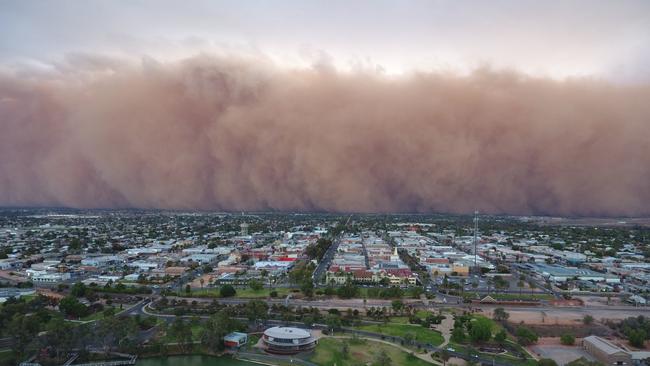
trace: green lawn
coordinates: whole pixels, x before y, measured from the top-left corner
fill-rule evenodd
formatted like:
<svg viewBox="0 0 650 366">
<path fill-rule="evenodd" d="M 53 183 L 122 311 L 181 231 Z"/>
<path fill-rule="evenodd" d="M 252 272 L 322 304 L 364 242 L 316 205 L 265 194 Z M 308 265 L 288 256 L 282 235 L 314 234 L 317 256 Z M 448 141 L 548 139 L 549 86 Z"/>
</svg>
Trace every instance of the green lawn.
<svg viewBox="0 0 650 366">
<path fill-rule="evenodd" d="M 92 321 L 99 320 L 104 318 L 103 311 L 98 311 L 80 319 L 82 321 Z M 116 313 L 120 311 L 119 308 L 114 308 L 115 312 Z"/>
<path fill-rule="evenodd" d="M 364 366 L 375 362 L 378 354 L 383 350 L 389 355 L 393 365 L 408 366 L 430 366 L 432 364 L 409 354 L 394 346 L 379 342 L 367 340 L 351 340 L 328 338 L 321 338 L 317 347 L 314 353 L 309 360 L 314 363 L 324 366 Z M 344 356 L 342 350 L 345 341 L 349 346 L 349 353 L 347 357 Z"/>
<path fill-rule="evenodd" d="M 396 316 L 390 318 L 390 323 L 403 324 L 409 324 L 409 318 L 404 316 Z"/>
<path fill-rule="evenodd" d="M 515 366 L 535 366 L 538 364 L 534 359 L 530 358 L 523 360 L 509 354 L 503 355 L 493 355 L 486 353 L 482 353 L 475 350 L 471 353 L 477 353 L 481 355 L 481 357 L 490 359 L 493 358 L 496 362 L 504 363 Z M 465 354 L 469 354 L 468 350 L 470 346 L 458 344 L 453 342 L 448 345 L 451 347 L 457 352 Z"/>
<path fill-rule="evenodd" d="M 6 349 L 8 350 L 0 350 L 0 364 L 9 364 L 9 361 L 11 361 L 14 359 L 14 355 L 12 350 Z"/>
<path fill-rule="evenodd" d="M 520 294 L 512 293 L 492 293 L 488 295 L 496 300 L 550 300 L 554 299 L 553 295 L 545 293 L 536 293 L 532 294 L 529 292 L 524 291 Z M 476 299 L 477 297 L 475 292 L 466 292 L 462 295 L 466 298 L 472 300 Z M 483 293 L 479 293 L 479 298 L 484 298 L 488 294 Z"/>
<path fill-rule="evenodd" d="M 246 288 L 240 289 L 238 287 L 235 297 L 254 298 L 266 298 L 270 296 L 271 289 L 267 288 L 257 291 L 255 291 L 250 288 Z M 288 294 L 292 292 L 290 288 L 277 288 L 273 290 L 276 291 L 278 295 L 277 298 L 285 298 Z"/>
<path fill-rule="evenodd" d="M 270 292 L 275 291 L 277 292 L 279 298 L 283 298 L 293 291 L 289 288 L 279 288 L 273 289 L 265 288 L 258 291 L 255 291 L 248 287 L 246 288 L 236 288 L 236 293 L 235 297 L 250 298 L 266 298 L 270 297 Z M 221 297 L 219 287 L 215 288 L 193 289 L 190 295 L 183 291 L 179 293 L 180 296 L 187 297 L 206 297 L 217 298 Z"/>
<path fill-rule="evenodd" d="M 408 333 L 413 334 L 415 340 L 422 343 L 428 343 L 436 346 L 442 344 L 444 340 L 443 336 L 437 331 L 428 329 L 418 325 L 389 323 L 387 324 L 381 324 L 363 325 L 355 327 L 356 329 L 393 336 L 405 337 Z"/>
<path fill-rule="evenodd" d="M 390 318 L 390 323 L 409 324 L 409 317 L 405 316 L 394 316 Z M 418 310 L 415 314 L 416 317 L 422 320 L 426 319 L 426 318 L 431 315 L 435 315 L 432 312 L 424 310 Z"/>
<path fill-rule="evenodd" d="M 479 353 L 484 357 L 489 358 L 493 358 L 497 361 L 518 366 L 535 366 L 537 362 L 532 359 L 523 360 L 510 353 L 494 356 L 487 353 L 481 353 L 476 350 L 473 351 Z M 475 314 L 471 315 L 475 319 L 483 318 L 488 319 L 492 325 L 492 333 L 493 335 L 500 331 L 503 327 L 501 324 L 483 315 Z M 463 353 L 467 353 L 471 346 L 467 344 L 460 344 L 452 342 L 448 345 L 453 348 L 458 352 Z M 512 339 L 507 339 L 510 344 L 524 354 L 529 355 L 526 351 Z"/>
</svg>

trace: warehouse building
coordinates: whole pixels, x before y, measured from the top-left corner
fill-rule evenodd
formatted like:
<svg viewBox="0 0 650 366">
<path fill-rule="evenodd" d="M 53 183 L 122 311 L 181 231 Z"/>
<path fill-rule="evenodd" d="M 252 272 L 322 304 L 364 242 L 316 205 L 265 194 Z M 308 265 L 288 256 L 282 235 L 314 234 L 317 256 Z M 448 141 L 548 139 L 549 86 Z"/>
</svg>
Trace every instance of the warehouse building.
<svg viewBox="0 0 650 366">
<path fill-rule="evenodd" d="M 583 348 L 592 356 L 605 365 L 632 365 L 632 355 L 627 351 L 602 338 L 595 336 L 589 336 L 583 339 Z"/>
</svg>

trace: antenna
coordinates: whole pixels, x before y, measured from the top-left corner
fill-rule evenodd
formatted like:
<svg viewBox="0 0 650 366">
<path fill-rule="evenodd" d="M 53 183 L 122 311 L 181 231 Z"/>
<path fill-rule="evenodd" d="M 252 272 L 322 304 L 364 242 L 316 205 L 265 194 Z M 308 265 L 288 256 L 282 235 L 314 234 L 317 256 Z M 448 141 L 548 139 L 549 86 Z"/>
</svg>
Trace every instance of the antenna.
<svg viewBox="0 0 650 366">
<path fill-rule="evenodd" d="M 474 216 L 474 263 L 475 271 L 477 271 L 478 272 L 477 255 L 478 233 L 478 217 L 479 211 L 475 209 Z"/>
</svg>

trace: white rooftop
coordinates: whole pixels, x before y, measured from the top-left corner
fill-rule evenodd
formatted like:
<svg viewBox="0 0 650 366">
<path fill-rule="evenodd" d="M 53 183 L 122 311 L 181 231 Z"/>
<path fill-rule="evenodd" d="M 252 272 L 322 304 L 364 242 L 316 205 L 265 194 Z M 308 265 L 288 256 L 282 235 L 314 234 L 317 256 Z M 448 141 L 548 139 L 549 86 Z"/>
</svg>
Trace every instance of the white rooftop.
<svg viewBox="0 0 650 366">
<path fill-rule="evenodd" d="M 311 337 L 311 333 L 308 331 L 303 329 L 291 327 L 273 327 L 268 329 L 263 333 L 268 337 L 284 339 L 299 339 Z"/>
</svg>

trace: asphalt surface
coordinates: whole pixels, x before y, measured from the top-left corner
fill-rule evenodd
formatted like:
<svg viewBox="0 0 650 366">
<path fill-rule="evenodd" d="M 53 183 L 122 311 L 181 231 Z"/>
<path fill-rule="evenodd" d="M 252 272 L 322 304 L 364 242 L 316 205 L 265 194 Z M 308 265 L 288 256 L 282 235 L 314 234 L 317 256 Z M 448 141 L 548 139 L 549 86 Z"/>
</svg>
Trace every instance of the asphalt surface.
<svg viewBox="0 0 650 366">
<path fill-rule="evenodd" d="M 312 279 L 315 285 L 320 285 L 322 277 L 327 269 L 328 269 L 335 254 L 338 249 L 340 243 L 340 239 L 338 238 L 333 239 L 332 243 L 317 266 L 312 275 Z"/>
</svg>

